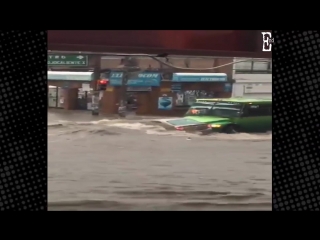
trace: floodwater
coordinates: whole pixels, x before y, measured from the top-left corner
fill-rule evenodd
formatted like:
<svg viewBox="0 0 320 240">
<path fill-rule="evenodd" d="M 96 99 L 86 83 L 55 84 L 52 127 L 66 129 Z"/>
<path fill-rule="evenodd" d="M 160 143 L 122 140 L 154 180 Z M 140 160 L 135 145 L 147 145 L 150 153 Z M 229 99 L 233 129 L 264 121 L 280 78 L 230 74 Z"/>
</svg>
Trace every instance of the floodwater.
<svg viewBox="0 0 320 240">
<path fill-rule="evenodd" d="M 48 186 L 49 210 L 271 210 L 271 134 L 215 134 L 203 136 L 181 132 L 169 132 L 159 127 L 146 124 L 151 119 L 147 118 L 130 117 L 124 120 L 91 116 L 90 112 L 80 112 L 48 111 L 48 142 L 49 146 L 48 169 Z"/>
</svg>

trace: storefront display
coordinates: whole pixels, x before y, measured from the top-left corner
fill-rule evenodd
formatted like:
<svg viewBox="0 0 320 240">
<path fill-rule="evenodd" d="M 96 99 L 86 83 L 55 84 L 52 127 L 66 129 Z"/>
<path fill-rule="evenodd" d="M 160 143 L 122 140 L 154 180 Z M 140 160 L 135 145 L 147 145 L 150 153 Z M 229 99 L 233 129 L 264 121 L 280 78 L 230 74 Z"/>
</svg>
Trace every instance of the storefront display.
<svg viewBox="0 0 320 240">
<path fill-rule="evenodd" d="M 198 98 L 213 98 L 214 96 L 214 92 L 209 90 L 184 90 L 186 91 L 181 91 L 176 93 L 176 98 L 175 102 L 176 106 L 189 106 L 193 104 Z"/>
<path fill-rule="evenodd" d="M 59 87 L 53 86 L 49 86 L 48 91 L 48 107 L 53 108 L 59 108 L 63 107 L 63 101 L 61 104 L 61 99 L 63 96 L 63 89 Z"/>
</svg>

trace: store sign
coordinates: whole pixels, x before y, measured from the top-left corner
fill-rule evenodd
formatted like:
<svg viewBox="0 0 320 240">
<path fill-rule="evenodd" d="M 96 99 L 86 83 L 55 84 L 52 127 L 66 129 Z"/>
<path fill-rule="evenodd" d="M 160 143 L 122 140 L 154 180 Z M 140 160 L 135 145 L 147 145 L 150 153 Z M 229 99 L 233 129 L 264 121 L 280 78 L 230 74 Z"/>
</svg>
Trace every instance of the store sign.
<svg viewBox="0 0 320 240">
<path fill-rule="evenodd" d="M 50 66 L 88 66 L 88 55 L 74 54 L 48 54 L 47 65 Z"/>
<path fill-rule="evenodd" d="M 172 82 L 226 82 L 227 80 L 227 75 L 223 73 L 174 73 L 173 75 Z"/>
<path fill-rule="evenodd" d="M 180 92 L 182 88 L 182 85 L 180 84 L 172 84 L 171 87 L 171 91 L 174 92 Z"/>
<path fill-rule="evenodd" d="M 232 92 L 232 84 L 230 83 L 225 83 L 224 86 L 224 92 Z"/>
<path fill-rule="evenodd" d="M 126 85 L 132 87 L 145 87 L 160 86 L 161 80 L 161 74 L 159 73 L 139 73 L 136 78 L 129 79 Z M 114 72 L 112 73 L 111 73 L 109 78 L 111 87 L 112 86 L 121 86 L 122 84 L 123 77 L 123 73 L 119 72 Z"/>
<path fill-rule="evenodd" d="M 149 92 L 153 89 L 150 87 L 127 87 L 127 91 L 132 92 Z"/>
<path fill-rule="evenodd" d="M 158 98 L 158 109 L 161 110 L 170 110 L 172 109 L 173 97 L 168 97 L 167 95 L 163 94 L 163 96 Z"/>
</svg>

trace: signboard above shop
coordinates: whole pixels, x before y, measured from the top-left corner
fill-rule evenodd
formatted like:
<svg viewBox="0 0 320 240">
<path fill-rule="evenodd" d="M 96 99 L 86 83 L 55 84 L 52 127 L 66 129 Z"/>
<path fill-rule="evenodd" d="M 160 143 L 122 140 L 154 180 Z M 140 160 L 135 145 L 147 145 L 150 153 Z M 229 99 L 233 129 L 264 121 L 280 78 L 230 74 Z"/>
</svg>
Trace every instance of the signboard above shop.
<svg viewBox="0 0 320 240">
<path fill-rule="evenodd" d="M 227 82 L 227 74 L 223 73 L 173 73 L 172 82 Z"/>
<path fill-rule="evenodd" d="M 130 87 L 149 87 L 160 86 L 161 80 L 161 74 L 159 73 L 153 73 L 149 72 L 151 73 L 141 73 L 137 74 L 137 77 L 129 79 L 126 85 Z M 111 72 L 110 75 L 109 79 L 111 87 L 112 86 L 121 86 L 122 84 L 123 73 L 119 72 Z"/>
<path fill-rule="evenodd" d="M 127 91 L 130 92 L 150 92 L 152 89 L 152 87 L 127 87 Z"/>
<path fill-rule="evenodd" d="M 181 83 L 175 83 L 177 84 L 172 84 L 171 87 L 171 91 L 174 92 L 180 92 L 182 90 L 182 86 Z"/>
<path fill-rule="evenodd" d="M 48 54 L 48 58 L 47 65 L 50 66 L 88 66 L 88 55 L 74 54 L 73 55 L 67 54 Z"/>
</svg>

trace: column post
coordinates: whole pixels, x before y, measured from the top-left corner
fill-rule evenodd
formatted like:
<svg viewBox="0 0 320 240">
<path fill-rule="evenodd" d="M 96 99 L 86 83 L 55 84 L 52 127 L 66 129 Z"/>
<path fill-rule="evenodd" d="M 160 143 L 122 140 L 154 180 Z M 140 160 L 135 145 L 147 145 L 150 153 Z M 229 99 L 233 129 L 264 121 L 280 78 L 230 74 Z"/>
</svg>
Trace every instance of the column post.
<svg viewBox="0 0 320 240">
<path fill-rule="evenodd" d="M 92 100 L 92 112 L 91 110 L 92 115 L 99 115 L 101 111 L 101 99 L 100 95 L 104 93 L 102 92 L 101 94 L 100 91 L 98 89 L 98 80 L 100 79 L 101 69 L 101 56 L 99 55 L 90 55 L 89 58 L 89 62 L 90 64 L 93 68 L 93 76 L 92 83 L 91 85 L 93 89 Z"/>
</svg>

